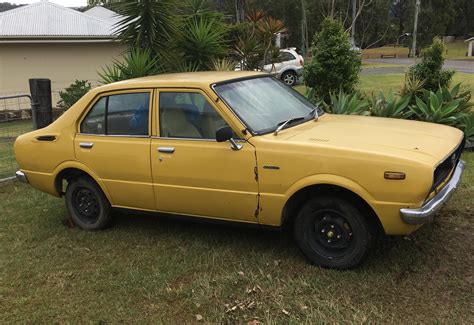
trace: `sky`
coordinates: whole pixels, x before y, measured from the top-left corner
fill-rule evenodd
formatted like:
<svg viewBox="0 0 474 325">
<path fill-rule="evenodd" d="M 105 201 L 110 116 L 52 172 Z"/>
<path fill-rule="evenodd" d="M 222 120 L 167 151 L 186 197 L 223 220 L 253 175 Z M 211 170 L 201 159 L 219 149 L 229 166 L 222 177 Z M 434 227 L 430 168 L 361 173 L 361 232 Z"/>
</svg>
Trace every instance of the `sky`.
<svg viewBox="0 0 474 325">
<path fill-rule="evenodd" d="M 48 0 L 51 2 L 62 5 L 62 6 L 71 7 L 77 7 L 86 6 L 87 4 L 87 0 Z M 37 2 L 41 1 L 39 0 L 18 0 L 20 1 L 12 0 L 1 0 L 8 2 L 16 4 L 29 4 Z"/>
</svg>

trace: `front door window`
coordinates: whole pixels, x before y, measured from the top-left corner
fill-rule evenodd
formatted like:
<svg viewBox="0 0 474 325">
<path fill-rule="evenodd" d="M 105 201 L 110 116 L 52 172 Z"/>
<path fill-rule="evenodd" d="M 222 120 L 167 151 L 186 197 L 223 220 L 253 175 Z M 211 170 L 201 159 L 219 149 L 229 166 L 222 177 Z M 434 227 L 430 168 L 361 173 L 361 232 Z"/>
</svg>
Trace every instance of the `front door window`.
<svg viewBox="0 0 474 325">
<path fill-rule="evenodd" d="M 219 115 L 202 94 L 190 92 L 162 92 L 159 99 L 160 123 L 160 136 L 170 138 L 215 139 L 216 131 L 221 127 L 226 125 L 225 120 Z"/>
</svg>

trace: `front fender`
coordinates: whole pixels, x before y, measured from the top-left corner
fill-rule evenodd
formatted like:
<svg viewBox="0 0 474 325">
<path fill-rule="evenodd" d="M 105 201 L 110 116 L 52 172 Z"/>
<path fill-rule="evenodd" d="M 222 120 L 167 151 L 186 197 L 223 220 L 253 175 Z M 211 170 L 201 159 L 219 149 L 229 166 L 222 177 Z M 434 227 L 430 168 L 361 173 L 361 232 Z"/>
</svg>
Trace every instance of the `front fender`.
<svg viewBox="0 0 474 325">
<path fill-rule="evenodd" d="M 293 195 L 299 191 L 310 186 L 321 185 L 332 185 L 340 187 L 352 192 L 360 197 L 375 210 L 373 203 L 375 200 L 371 194 L 364 188 L 352 180 L 347 178 L 332 174 L 318 174 L 302 178 L 294 183 L 282 194 L 261 193 L 260 200 L 261 212 L 259 216 L 259 223 L 275 226 L 280 226 L 282 222 L 283 211 L 286 204 Z"/>
<path fill-rule="evenodd" d="M 341 187 L 346 189 L 356 194 L 366 201 L 370 206 L 370 203 L 375 201 L 374 197 L 364 188 L 353 180 L 340 176 L 332 174 L 319 174 L 303 178 L 292 184 L 285 193 L 286 201 L 298 191 L 309 186 L 320 185 L 332 185 Z"/>
</svg>

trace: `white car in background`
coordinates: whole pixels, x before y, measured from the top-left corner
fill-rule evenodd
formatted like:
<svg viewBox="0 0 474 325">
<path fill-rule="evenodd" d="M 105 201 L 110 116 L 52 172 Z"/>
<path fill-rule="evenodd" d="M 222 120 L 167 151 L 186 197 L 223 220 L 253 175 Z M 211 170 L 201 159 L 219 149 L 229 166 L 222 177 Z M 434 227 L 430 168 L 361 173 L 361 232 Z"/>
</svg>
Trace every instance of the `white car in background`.
<svg viewBox="0 0 474 325">
<path fill-rule="evenodd" d="M 281 79 L 285 84 L 289 86 L 293 86 L 297 83 L 298 79 L 303 73 L 304 60 L 303 57 L 296 52 L 296 48 L 290 48 L 286 49 L 281 49 L 280 52 L 281 61 L 273 64 L 268 64 L 264 65 L 263 70 L 270 73 L 275 74 L 277 78 Z"/>
</svg>

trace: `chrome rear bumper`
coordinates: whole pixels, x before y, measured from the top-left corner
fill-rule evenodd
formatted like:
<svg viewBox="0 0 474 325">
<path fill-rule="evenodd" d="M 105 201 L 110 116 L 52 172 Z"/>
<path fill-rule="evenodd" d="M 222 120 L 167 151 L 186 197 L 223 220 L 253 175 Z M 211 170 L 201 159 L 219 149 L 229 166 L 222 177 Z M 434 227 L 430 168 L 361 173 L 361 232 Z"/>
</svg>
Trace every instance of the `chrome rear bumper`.
<svg viewBox="0 0 474 325">
<path fill-rule="evenodd" d="M 26 174 L 21 171 L 17 171 L 15 174 L 18 181 L 25 183 L 29 183 L 27 178 Z"/>
<path fill-rule="evenodd" d="M 447 202 L 458 186 L 460 182 L 462 174 L 464 170 L 465 165 L 464 161 L 460 160 L 459 161 L 451 178 L 451 179 L 431 200 L 425 203 L 422 207 L 414 209 L 400 209 L 401 218 L 405 223 L 413 225 L 417 225 L 422 224 L 426 222 L 441 209 L 443 205 Z"/>
</svg>

